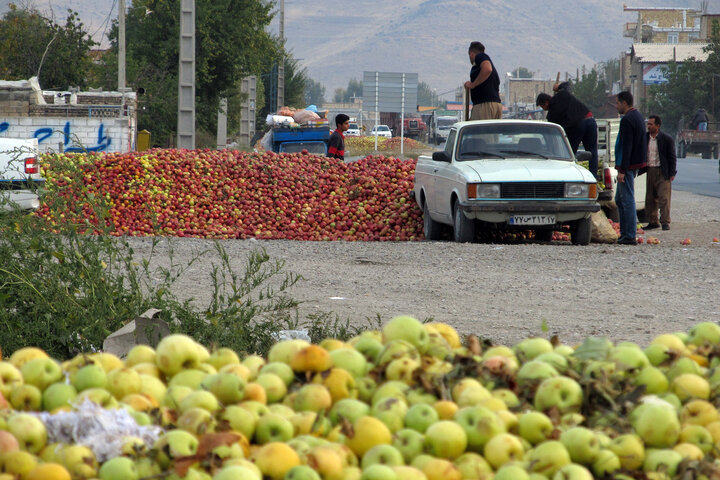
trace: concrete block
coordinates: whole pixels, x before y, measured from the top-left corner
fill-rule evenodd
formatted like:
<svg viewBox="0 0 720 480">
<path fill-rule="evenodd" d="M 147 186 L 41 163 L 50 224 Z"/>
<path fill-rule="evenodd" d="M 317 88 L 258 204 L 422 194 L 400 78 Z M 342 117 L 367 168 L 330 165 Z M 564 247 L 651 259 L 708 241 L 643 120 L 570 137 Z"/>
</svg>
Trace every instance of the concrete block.
<svg viewBox="0 0 720 480">
<path fill-rule="evenodd" d="M 103 351 L 114 354 L 123 359 L 134 345 L 145 344 L 154 347 L 158 344 L 161 338 L 170 334 L 170 329 L 166 322 L 159 319 L 158 314 L 162 311 L 157 309 L 149 309 L 106 338 L 103 343 Z"/>
</svg>

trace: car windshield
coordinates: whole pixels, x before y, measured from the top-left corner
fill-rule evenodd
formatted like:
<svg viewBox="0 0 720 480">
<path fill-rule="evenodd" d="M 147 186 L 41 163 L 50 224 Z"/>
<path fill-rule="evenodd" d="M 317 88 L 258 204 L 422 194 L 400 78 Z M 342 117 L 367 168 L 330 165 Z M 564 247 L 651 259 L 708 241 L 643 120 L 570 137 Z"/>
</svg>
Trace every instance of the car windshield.
<svg viewBox="0 0 720 480">
<path fill-rule="evenodd" d="M 354 123 L 350 123 L 349 125 L 349 129 L 353 130 L 357 130 L 359 129 L 358 125 Z"/>
<path fill-rule="evenodd" d="M 389 127 L 385 126 L 379 126 L 378 129 L 378 131 L 389 131 Z"/>
<path fill-rule="evenodd" d="M 443 130 L 449 130 L 452 125 L 458 121 L 454 119 L 438 119 L 437 126 L 438 124 L 438 129 Z"/>
<path fill-rule="evenodd" d="M 474 160 L 480 158 L 516 158 L 555 159 L 571 161 L 575 160 L 560 129 L 541 121 L 535 124 L 498 124 L 476 125 L 467 126 L 461 130 L 458 144 L 459 148 L 457 157 L 459 161 Z"/>
</svg>

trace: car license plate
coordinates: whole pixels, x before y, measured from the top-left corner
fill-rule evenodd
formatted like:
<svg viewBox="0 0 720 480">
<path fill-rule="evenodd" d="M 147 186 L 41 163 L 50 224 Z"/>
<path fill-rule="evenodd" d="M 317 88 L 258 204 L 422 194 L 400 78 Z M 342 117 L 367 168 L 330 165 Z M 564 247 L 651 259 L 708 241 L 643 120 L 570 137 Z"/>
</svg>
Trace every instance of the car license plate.
<svg viewBox="0 0 720 480">
<path fill-rule="evenodd" d="M 509 217 L 508 223 L 511 225 L 550 225 L 556 223 L 555 215 L 514 215 Z"/>
</svg>

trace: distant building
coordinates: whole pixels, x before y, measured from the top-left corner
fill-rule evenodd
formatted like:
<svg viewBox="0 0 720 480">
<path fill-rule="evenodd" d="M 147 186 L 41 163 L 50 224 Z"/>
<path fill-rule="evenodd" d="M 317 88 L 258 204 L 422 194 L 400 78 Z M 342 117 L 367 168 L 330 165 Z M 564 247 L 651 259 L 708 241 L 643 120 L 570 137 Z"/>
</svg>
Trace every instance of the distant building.
<svg viewBox="0 0 720 480">
<path fill-rule="evenodd" d="M 624 12 L 637 12 L 637 18 L 635 22 L 626 23 L 624 29 L 624 36 L 633 38 L 633 43 L 669 43 L 673 44 L 684 43 L 692 43 L 701 39 L 701 24 L 704 13 L 700 10 L 689 8 L 639 7 L 632 7 L 624 6 Z"/>
</svg>

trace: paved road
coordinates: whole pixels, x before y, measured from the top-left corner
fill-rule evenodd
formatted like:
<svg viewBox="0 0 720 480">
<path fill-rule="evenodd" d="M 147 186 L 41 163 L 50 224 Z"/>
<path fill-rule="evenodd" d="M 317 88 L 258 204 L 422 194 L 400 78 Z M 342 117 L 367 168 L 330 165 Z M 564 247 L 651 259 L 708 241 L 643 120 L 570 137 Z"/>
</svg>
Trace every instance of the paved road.
<svg viewBox="0 0 720 480">
<path fill-rule="evenodd" d="M 720 176 L 718 160 L 704 159 L 697 157 L 688 157 L 686 158 L 679 158 L 677 164 L 678 173 L 673 183 L 673 189 L 685 191 L 707 196 L 720 197 Z"/>
</svg>

